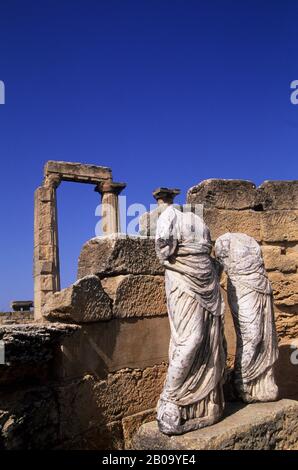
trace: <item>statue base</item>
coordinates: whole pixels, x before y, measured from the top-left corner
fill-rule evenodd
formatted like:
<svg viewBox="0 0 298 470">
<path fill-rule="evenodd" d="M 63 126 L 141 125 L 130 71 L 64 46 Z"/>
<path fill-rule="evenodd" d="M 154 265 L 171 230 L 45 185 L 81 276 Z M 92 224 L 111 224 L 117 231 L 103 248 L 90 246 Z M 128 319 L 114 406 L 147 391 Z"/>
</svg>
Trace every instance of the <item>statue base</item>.
<svg viewBox="0 0 298 470">
<path fill-rule="evenodd" d="M 131 448 L 138 450 L 226 450 L 241 449 L 266 450 L 270 449 L 287 450 L 298 450 L 298 401 L 285 399 L 276 402 L 256 403 L 247 405 L 239 403 L 227 403 L 223 419 L 216 424 L 177 436 L 168 436 L 159 431 L 157 421 L 151 422 L 142 425 L 134 437 Z"/>
</svg>

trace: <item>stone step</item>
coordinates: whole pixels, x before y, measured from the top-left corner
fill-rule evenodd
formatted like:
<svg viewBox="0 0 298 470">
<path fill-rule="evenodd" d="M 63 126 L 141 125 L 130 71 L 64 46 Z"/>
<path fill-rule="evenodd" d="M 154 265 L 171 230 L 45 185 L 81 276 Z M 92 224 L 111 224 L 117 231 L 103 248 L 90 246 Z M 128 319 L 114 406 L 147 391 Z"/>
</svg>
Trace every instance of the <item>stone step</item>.
<svg viewBox="0 0 298 470">
<path fill-rule="evenodd" d="M 252 449 L 256 450 L 279 449 L 290 450 L 298 449 L 298 401 L 294 400 L 283 399 L 277 402 L 263 403 L 258 403 L 246 405 L 238 403 L 228 403 L 226 407 L 225 416 L 223 420 L 214 425 L 178 436 L 166 436 L 159 431 L 156 421 L 147 423 L 141 426 L 133 440 L 133 449 L 142 450 L 213 450 Z"/>
</svg>

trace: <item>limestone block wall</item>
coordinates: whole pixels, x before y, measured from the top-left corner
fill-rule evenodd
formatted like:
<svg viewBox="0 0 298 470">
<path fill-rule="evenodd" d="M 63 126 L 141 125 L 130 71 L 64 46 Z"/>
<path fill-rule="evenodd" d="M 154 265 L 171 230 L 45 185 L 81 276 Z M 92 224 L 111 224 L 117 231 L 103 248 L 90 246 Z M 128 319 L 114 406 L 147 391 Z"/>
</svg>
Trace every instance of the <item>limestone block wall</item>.
<svg viewBox="0 0 298 470">
<path fill-rule="evenodd" d="M 167 366 L 169 333 L 164 286 L 164 271 L 155 255 L 154 240 L 144 237 L 107 236 L 90 240 L 83 246 L 78 263 L 78 280 L 66 289 L 55 293 L 49 292 L 42 307 L 43 325 L 27 325 L 0 327 L 0 335 L 13 353 L 9 365 L 0 366 L 0 448 L 40 448 L 105 449 L 129 447 L 133 435 L 141 423 L 154 419 L 156 403 L 162 388 Z M 216 180 L 207 180 L 190 189 L 187 198 L 188 203 L 204 204 L 204 218 L 210 228 L 213 241 L 220 235 L 228 231 L 240 231 L 255 237 L 262 246 L 266 267 L 274 289 L 277 328 L 280 341 L 280 358 L 276 368 L 282 397 L 298 398 L 298 366 L 291 363 L 292 343 L 297 338 L 298 324 L 297 279 L 297 249 L 298 245 L 297 224 L 297 182 L 266 182 L 257 189 L 252 182 Z M 227 307 L 225 328 L 229 350 L 229 365 L 232 364 L 235 345 L 235 337 L 231 316 Z M 16 358 L 22 358 L 21 365 Z"/>
<path fill-rule="evenodd" d="M 146 238 L 109 236 L 90 240 L 83 246 L 78 265 L 78 280 L 72 285 L 58 292 L 48 293 L 41 312 L 46 321 L 41 325 L 37 324 L 0 327 L 0 338 L 5 342 L 8 364 L 0 366 L 0 380 L 3 386 L 0 390 L 0 448 L 6 449 L 33 448 L 105 449 L 129 447 L 133 435 L 142 422 L 154 419 L 156 403 L 162 388 L 167 366 L 169 333 L 164 286 L 163 269 L 155 257 L 154 241 Z"/>
<path fill-rule="evenodd" d="M 129 446 L 133 435 L 142 422 L 154 419 L 156 402 L 161 391 L 165 375 L 168 352 L 169 333 L 163 275 L 164 271 L 155 254 L 154 241 L 147 238 L 118 236 L 111 236 L 90 239 L 83 247 L 78 262 L 78 283 L 93 276 L 97 278 L 110 301 L 111 313 L 103 321 L 90 324 L 85 323 L 74 337 L 67 339 L 63 344 L 63 354 L 59 361 L 59 373 L 61 377 L 70 379 L 74 384 L 66 389 L 71 397 L 78 397 L 77 386 L 83 390 L 78 399 L 70 398 L 75 406 L 65 420 L 76 428 L 80 422 L 82 435 L 87 418 L 82 416 L 82 407 L 87 392 L 89 398 L 91 427 L 104 426 L 111 437 L 111 444 L 116 447 Z"/>
<path fill-rule="evenodd" d="M 28 323 L 33 321 L 34 312 L 32 311 L 23 311 L 19 312 L 13 311 L 9 311 L 11 312 L 0 312 L 0 325 L 9 324 L 14 324 L 18 323 L 20 324 L 28 322 Z"/>
<path fill-rule="evenodd" d="M 154 241 L 147 238 L 137 237 L 106 236 L 92 239 L 86 243 L 82 249 L 78 264 L 78 280 L 67 288 L 49 295 L 42 311 L 44 318 L 56 325 L 73 325 L 76 329 L 72 335 L 61 338 L 55 353 L 55 359 L 51 378 L 59 408 L 58 424 L 60 431 L 60 442 L 54 445 L 63 448 L 118 448 L 129 447 L 133 435 L 142 422 L 154 419 L 156 405 L 165 377 L 168 357 L 169 331 L 164 284 L 164 271 L 155 254 Z"/>
<path fill-rule="evenodd" d="M 54 379 L 53 369 L 56 350 L 60 348 L 59 344 L 62 338 L 72 334 L 77 327 L 68 325 L 54 324 L 48 325 L 24 324 L 22 325 L 9 325 L 0 327 L 0 339 L 2 347 L 5 346 L 5 364 L 0 363 L 0 450 L 36 449 L 55 448 L 63 437 L 61 432 L 60 407 L 58 396 L 59 385 Z"/>
<path fill-rule="evenodd" d="M 204 181 L 189 189 L 187 196 L 187 204 L 203 204 L 204 219 L 210 229 L 213 242 L 221 235 L 227 232 L 242 232 L 255 238 L 261 245 L 266 269 L 273 288 L 274 294 L 276 324 L 279 337 L 280 357 L 277 366 L 278 380 L 282 397 L 298 398 L 298 366 L 290 362 L 295 346 L 295 340 L 298 348 L 298 218 L 298 181 L 266 181 L 257 188 L 253 182 L 238 180 L 220 180 L 212 179 Z M 226 332 L 231 365 L 233 359 L 235 339 L 230 312 L 227 306 L 226 317 Z"/>
</svg>

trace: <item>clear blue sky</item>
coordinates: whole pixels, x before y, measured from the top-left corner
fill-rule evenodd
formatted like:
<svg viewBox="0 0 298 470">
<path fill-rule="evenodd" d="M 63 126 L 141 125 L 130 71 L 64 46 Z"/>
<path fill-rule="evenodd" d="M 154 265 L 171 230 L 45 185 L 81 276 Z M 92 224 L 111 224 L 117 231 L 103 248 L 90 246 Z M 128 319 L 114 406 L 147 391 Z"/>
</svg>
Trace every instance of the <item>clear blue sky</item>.
<svg viewBox="0 0 298 470">
<path fill-rule="evenodd" d="M 298 2 L 293 0 L 212 0 L 118 0 L 0 0 L 0 79 L 6 84 L 6 104 L 0 106 L 1 208 L 0 287 L 0 310 L 7 310 L 10 299 L 33 298 L 32 264 L 33 250 L 33 191 L 41 182 L 44 163 L 50 159 L 83 162 L 111 166 L 115 180 L 127 182 L 128 202 L 152 203 L 151 191 L 159 185 L 181 187 L 183 202 L 187 188 L 202 180 L 213 177 L 250 179 L 259 184 L 266 179 L 297 179 L 298 106 L 290 104 L 290 82 L 298 78 Z M 94 235 L 94 228 L 98 219 L 94 214 L 99 197 L 89 185 L 63 183 L 58 190 L 62 285 L 68 285 L 75 280 L 77 258 L 82 244 Z"/>
</svg>

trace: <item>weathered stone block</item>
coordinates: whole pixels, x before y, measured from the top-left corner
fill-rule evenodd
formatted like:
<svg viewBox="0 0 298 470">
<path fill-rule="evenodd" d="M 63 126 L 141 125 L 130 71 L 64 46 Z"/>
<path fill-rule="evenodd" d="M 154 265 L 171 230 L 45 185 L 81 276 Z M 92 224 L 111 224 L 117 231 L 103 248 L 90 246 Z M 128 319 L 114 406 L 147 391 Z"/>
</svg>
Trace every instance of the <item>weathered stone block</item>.
<svg viewBox="0 0 298 470">
<path fill-rule="evenodd" d="M 278 246 L 272 246 L 262 245 L 262 251 L 265 267 L 267 271 L 273 270 L 277 270 L 281 272 L 296 272 L 297 268 L 298 260 L 298 256 L 296 260 L 296 255 L 291 253 L 282 254 L 282 248 Z"/>
<path fill-rule="evenodd" d="M 249 181 L 243 180 L 208 179 L 189 189 L 187 195 L 187 203 L 196 204 L 203 204 L 205 208 L 230 209 L 249 209 L 254 207 L 255 203 L 255 184 Z"/>
<path fill-rule="evenodd" d="M 121 420 L 126 417 L 155 407 L 164 382 L 166 366 L 161 365 L 143 370 L 127 368 L 108 375 L 104 380 L 99 380 L 95 376 L 87 374 L 82 378 L 62 386 L 57 387 L 57 395 L 60 409 L 61 429 L 61 434 L 65 440 L 77 435 L 81 434 L 83 430 L 90 429 L 100 424 Z"/>
<path fill-rule="evenodd" d="M 54 203 L 55 201 L 54 199 L 55 193 L 53 188 L 44 187 L 40 187 L 39 190 L 39 194 L 40 202 L 45 203 Z"/>
<path fill-rule="evenodd" d="M 39 245 L 34 248 L 34 257 L 35 261 L 48 261 L 53 262 L 54 258 L 54 252 L 55 248 L 53 246 L 49 245 Z"/>
<path fill-rule="evenodd" d="M 54 231 L 42 228 L 41 228 L 38 230 L 36 230 L 35 235 L 35 247 L 41 245 L 51 245 L 53 242 L 53 232 Z"/>
<path fill-rule="evenodd" d="M 64 442 L 56 448 L 63 450 L 106 450 L 124 450 L 124 441 L 121 421 L 115 421 L 115 422 L 100 424 L 88 429 L 86 433 L 85 429 L 81 434 L 75 436 L 71 436 L 67 442 Z"/>
<path fill-rule="evenodd" d="M 291 450 L 298 449 L 298 402 L 293 400 L 282 400 L 277 402 L 252 404 L 248 405 L 229 404 L 225 418 L 217 424 L 179 436 L 167 436 L 159 432 L 156 421 L 142 425 L 133 440 L 133 448 L 145 450 L 238 450 L 249 450 L 284 449 Z"/>
<path fill-rule="evenodd" d="M 55 207 L 52 202 L 41 202 L 39 208 L 39 216 L 42 221 L 42 223 L 46 222 L 49 223 L 53 221 Z"/>
<path fill-rule="evenodd" d="M 266 242 L 293 241 L 298 241 L 298 218 L 297 220 L 298 211 L 286 210 L 281 210 L 279 211 L 275 211 L 261 212 L 261 239 Z"/>
<path fill-rule="evenodd" d="M 295 340 L 298 338 L 298 305 L 293 307 L 295 311 L 287 311 L 282 310 L 282 306 L 277 305 L 275 308 L 275 319 L 276 327 L 279 338 L 283 339 L 287 338 Z M 297 386 L 298 388 L 298 383 Z"/>
<path fill-rule="evenodd" d="M 65 180 L 82 182 L 91 183 L 95 183 L 99 182 L 103 180 L 111 180 L 112 176 L 111 168 L 101 166 L 86 164 L 70 162 L 56 161 L 48 161 L 45 166 L 44 171 L 45 178 L 46 177 L 52 174 L 57 174 Z"/>
<path fill-rule="evenodd" d="M 227 232 L 241 232 L 253 237 L 258 241 L 260 240 L 260 212 L 256 212 L 252 210 L 245 210 L 237 211 L 212 209 L 204 209 L 204 220 L 210 230 L 212 240 L 214 241 L 221 235 Z"/>
<path fill-rule="evenodd" d="M 130 317 L 158 316 L 167 314 L 167 308 L 163 276 L 141 275 L 127 275 L 125 276 L 116 276 L 102 280 L 103 287 L 113 300 L 113 317 L 123 318 Z"/>
<path fill-rule="evenodd" d="M 264 210 L 273 209 L 289 210 L 290 209 L 298 209 L 298 180 L 293 180 L 291 181 L 266 181 L 260 185 L 257 191 L 259 194 L 259 198 L 262 203 Z"/>
<path fill-rule="evenodd" d="M 43 274 L 49 274 L 53 272 L 54 270 L 54 263 L 50 261 L 43 261 L 37 260 L 35 263 L 34 270 L 34 274 L 35 276 Z"/>
<path fill-rule="evenodd" d="M 276 272 L 268 272 L 268 276 L 271 282 L 273 290 L 274 296 L 274 301 L 276 305 L 281 305 L 290 306 L 298 304 L 298 274 L 284 274 Z"/>
<path fill-rule="evenodd" d="M 157 258 L 155 252 L 154 240 L 147 238 L 132 236 L 124 236 L 110 235 L 112 236 L 97 237 L 90 240 L 84 245 L 79 257 L 78 268 L 78 278 L 91 274 L 95 274 L 101 277 L 105 277 L 112 274 L 161 274 L 165 271 Z"/>
<path fill-rule="evenodd" d="M 142 370 L 134 369 L 136 370 L 127 369 L 121 370 L 109 375 L 106 380 L 94 383 L 94 390 L 96 402 L 100 409 L 101 414 L 105 419 L 110 420 L 122 419 L 128 416 L 150 409 L 155 408 L 158 399 L 162 389 L 165 378 L 166 366 L 161 364 Z"/>
<path fill-rule="evenodd" d="M 17 313 L 17 319 L 11 320 L 11 324 L 0 325 L 0 341 L 4 343 L 5 347 L 5 365 L 0 365 L 0 399 L 5 403 L 7 399 L 3 399 L 3 393 L 6 388 L 9 395 L 13 390 L 20 390 L 20 384 L 27 385 L 33 382 L 35 385 L 44 383 L 48 383 L 51 377 L 51 368 L 53 360 L 61 338 L 72 334 L 79 327 L 72 325 L 63 325 L 55 323 L 39 325 L 32 322 L 23 311 L 22 320 Z M 1 434 L 1 422 L 0 424 L 0 436 Z"/>
<path fill-rule="evenodd" d="M 87 276 L 67 288 L 48 296 L 46 304 L 43 309 L 43 315 L 47 318 L 53 320 L 73 321 L 78 323 L 93 322 L 110 319 L 112 315 L 111 304 L 110 299 L 103 289 L 99 279 L 95 276 Z"/>
<path fill-rule="evenodd" d="M 58 432 L 59 412 L 55 397 L 51 389 L 46 387 L 36 387 L 36 388 L 17 390 L 1 390 L 0 407 L 0 450 L 44 450 L 52 448 L 57 442 L 59 438 Z"/>
<path fill-rule="evenodd" d="M 40 280 L 40 286 L 42 291 L 53 291 L 54 287 L 54 280 L 53 275 L 49 274 L 45 274 L 47 275 L 41 275 Z"/>
<path fill-rule="evenodd" d="M 98 323 L 81 325 L 80 329 L 72 338 L 63 340 L 62 349 L 58 352 L 55 370 L 57 378 L 76 378 L 84 375 L 87 371 L 99 378 L 105 378 L 108 373 L 127 368 L 134 369 L 145 369 L 168 361 L 168 352 L 170 332 L 168 318 L 164 317 L 154 317 L 127 319 L 115 319 Z"/>
<path fill-rule="evenodd" d="M 122 420 L 123 432 L 125 444 L 125 449 L 130 449 L 131 447 L 133 437 L 136 433 L 142 424 L 152 421 L 156 418 L 156 410 L 157 409 L 153 408 L 124 418 Z"/>
<path fill-rule="evenodd" d="M 4 342 L 5 346 L 5 351 L 6 361 L 11 365 L 19 364 L 24 366 L 26 364 L 37 364 L 46 362 L 53 358 L 53 345 L 58 344 L 62 337 L 66 337 L 73 334 L 80 327 L 73 325 L 63 325 L 56 323 L 39 325 L 34 323 L 25 325 L 8 325 L 0 327 L 0 340 Z"/>
</svg>

